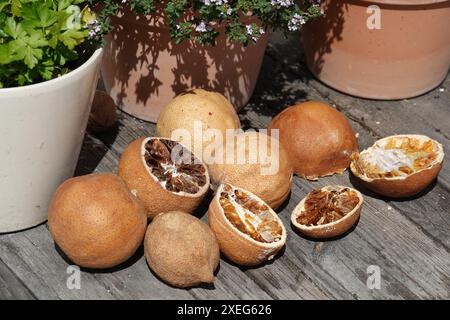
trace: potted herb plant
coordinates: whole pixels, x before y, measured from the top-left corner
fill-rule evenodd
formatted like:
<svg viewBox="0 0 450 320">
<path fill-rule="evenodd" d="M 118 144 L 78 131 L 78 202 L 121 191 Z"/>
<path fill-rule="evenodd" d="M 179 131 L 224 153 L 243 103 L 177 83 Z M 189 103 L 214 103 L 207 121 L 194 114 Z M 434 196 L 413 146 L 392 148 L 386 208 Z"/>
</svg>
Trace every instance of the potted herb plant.
<svg viewBox="0 0 450 320">
<path fill-rule="evenodd" d="M 53 192 L 59 184 L 73 174 L 81 147 L 92 101 L 97 82 L 102 50 L 97 48 L 100 28 L 96 23 L 86 1 L 78 0 L 0 0 L 0 134 L 2 138 L 0 145 L 0 233 L 14 231 L 34 226 L 46 220 L 48 203 Z"/>
<path fill-rule="evenodd" d="M 446 0 L 325 0 L 321 4 L 325 14 L 306 26 L 303 39 L 307 63 L 312 73 L 325 83 L 339 90 L 352 95 L 375 99 L 402 99 L 422 94 L 436 87 L 446 78 L 450 65 L 450 1 Z"/>
<path fill-rule="evenodd" d="M 269 30 L 280 29 L 287 32 L 298 30 L 306 21 L 320 13 L 319 7 L 310 1 L 277 0 L 129 0 L 106 0 L 103 4 L 100 16 L 105 18 L 111 16 L 112 29 L 106 40 L 102 72 L 106 89 L 124 111 L 142 119 L 155 122 L 161 109 L 177 94 L 198 87 L 217 91 L 228 97 L 237 109 L 245 105 L 253 92 L 259 73 L 267 43 L 267 34 Z"/>
</svg>

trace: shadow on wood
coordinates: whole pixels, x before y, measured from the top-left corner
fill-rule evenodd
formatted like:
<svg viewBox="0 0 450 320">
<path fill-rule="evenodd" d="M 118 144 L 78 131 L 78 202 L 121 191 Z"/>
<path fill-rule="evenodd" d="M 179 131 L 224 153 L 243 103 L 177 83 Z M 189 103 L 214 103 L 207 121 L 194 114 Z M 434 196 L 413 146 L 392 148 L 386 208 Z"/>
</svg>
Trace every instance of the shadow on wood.
<svg viewBox="0 0 450 320">
<path fill-rule="evenodd" d="M 116 266 L 111 268 L 101 269 L 90 268 L 80 267 L 81 271 L 89 273 L 100 273 L 98 274 L 107 273 L 112 273 L 126 269 L 132 266 L 142 258 L 144 254 L 144 249 L 142 244 L 133 255 L 129 259 L 122 263 Z M 69 265 L 75 265 L 70 259 L 58 245 L 55 242 L 54 245 L 55 249 L 64 261 Z"/>
</svg>

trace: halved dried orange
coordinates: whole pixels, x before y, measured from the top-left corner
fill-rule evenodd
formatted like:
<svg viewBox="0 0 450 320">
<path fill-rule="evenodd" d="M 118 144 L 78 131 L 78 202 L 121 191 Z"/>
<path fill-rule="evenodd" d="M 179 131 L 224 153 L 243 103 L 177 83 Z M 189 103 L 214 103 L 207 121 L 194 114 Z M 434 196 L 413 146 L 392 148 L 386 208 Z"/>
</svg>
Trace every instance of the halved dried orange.
<svg viewBox="0 0 450 320">
<path fill-rule="evenodd" d="M 444 153 L 442 145 L 436 141 L 424 135 L 395 135 L 378 140 L 374 145 L 358 154 L 355 153 L 352 157 L 351 170 L 355 176 L 359 178 L 364 185 L 369 189 L 377 193 L 394 198 L 413 196 L 421 191 L 435 179 L 441 170 L 444 157 Z"/>
<path fill-rule="evenodd" d="M 191 213 L 196 209 L 208 191 L 210 180 L 206 166 L 191 152 L 185 147 L 173 140 L 162 138 L 151 137 L 138 139 L 130 144 L 121 156 L 119 163 L 119 174 L 125 181 L 133 193 L 142 200 L 146 207 L 148 215 L 151 219 L 160 213 L 178 210 Z"/>
<path fill-rule="evenodd" d="M 286 231 L 282 222 L 276 213 L 262 200 L 250 192 L 240 188 L 227 184 L 221 184 L 218 189 L 214 198 L 210 205 L 208 212 L 208 220 L 210 225 L 218 240 L 221 252 L 231 260 L 237 264 L 250 266 L 259 264 L 265 261 L 273 259 L 276 254 L 282 249 L 286 241 Z"/>
<path fill-rule="evenodd" d="M 291 221 L 294 226 L 306 235 L 315 238 L 328 238 L 337 236 L 342 234 L 351 228 L 358 219 L 363 202 L 363 198 L 359 191 L 352 188 L 341 186 L 326 186 L 326 187 L 312 191 L 297 206 L 294 210 L 291 216 Z"/>
</svg>

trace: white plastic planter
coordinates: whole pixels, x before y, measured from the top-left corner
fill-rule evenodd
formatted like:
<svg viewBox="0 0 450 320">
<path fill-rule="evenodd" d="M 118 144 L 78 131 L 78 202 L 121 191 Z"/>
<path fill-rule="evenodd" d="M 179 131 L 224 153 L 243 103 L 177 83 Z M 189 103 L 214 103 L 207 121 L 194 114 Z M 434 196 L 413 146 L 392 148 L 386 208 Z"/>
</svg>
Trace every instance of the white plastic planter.
<svg viewBox="0 0 450 320">
<path fill-rule="evenodd" d="M 98 49 L 82 66 L 62 77 L 41 83 L 23 87 L 0 89 L 0 233 L 16 231 L 38 225 L 46 220 L 48 205 L 53 193 L 61 182 L 73 175 L 77 162 L 82 144 L 92 101 L 97 83 L 102 50 Z"/>
</svg>

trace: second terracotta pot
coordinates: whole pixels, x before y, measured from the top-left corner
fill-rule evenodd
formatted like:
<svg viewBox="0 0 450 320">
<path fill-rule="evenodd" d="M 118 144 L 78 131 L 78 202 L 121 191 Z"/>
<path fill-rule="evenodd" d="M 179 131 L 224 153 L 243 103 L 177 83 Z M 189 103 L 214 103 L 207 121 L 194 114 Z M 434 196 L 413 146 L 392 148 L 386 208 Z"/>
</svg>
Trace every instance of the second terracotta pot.
<svg viewBox="0 0 450 320">
<path fill-rule="evenodd" d="M 450 66 L 450 0 L 376 0 L 372 1 L 356 0 L 328 0 L 322 2 L 324 16 L 306 25 L 304 29 L 303 38 L 307 63 L 313 74 L 325 83 L 336 89 L 352 95 L 375 99 L 399 99 L 417 96 L 438 86 L 445 78 Z M 372 4 L 378 6 L 369 8 Z M 376 22 L 381 22 L 377 27 Z"/>
<path fill-rule="evenodd" d="M 136 17 L 130 13 L 126 13 L 113 19 L 114 29 L 107 39 L 102 71 L 106 89 L 115 100 L 118 106 L 126 112 L 144 120 L 155 122 L 162 108 L 179 93 L 196 88 L 202 88 L 220 92 L 226 96 L 238 110 L 246 104 L 252 95 L 259 73 L 267 44 L 267 36 L 262 37 L 256 45 L 251 44 L 246 47 L 236 43 L 229 43 L 223 35 L 219 36 L 215 47 L 208 45 L 200 45 L 187 41 L 179 45 L 175 44 L 171 39 L 169 30 L 162 19 L 158 19 L 154 16 L 142 16 Z"/>
</svg>

